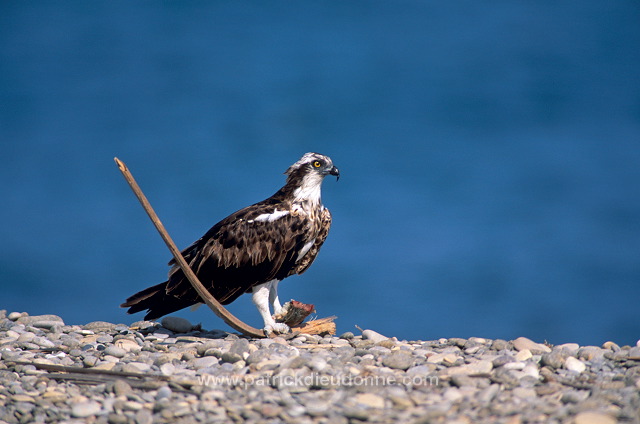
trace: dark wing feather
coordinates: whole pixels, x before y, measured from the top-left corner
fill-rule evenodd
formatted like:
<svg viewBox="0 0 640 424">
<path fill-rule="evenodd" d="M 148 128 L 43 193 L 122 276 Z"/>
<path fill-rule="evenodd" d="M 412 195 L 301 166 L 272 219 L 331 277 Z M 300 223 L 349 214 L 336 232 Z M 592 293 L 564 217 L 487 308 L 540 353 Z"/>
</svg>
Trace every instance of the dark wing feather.
<svg viewBox="0 0 640 424">
<path fill-rule="evenodd" d="M 183 255 L 203 284 L 216 299 L 224 304 L 230 303 L 253 286 L 274 279 L 283 279 L 295 272 L 297 253 L 314 233 L 310 227 L 310 223 L 298 215 L 288 214 L 273 221 L 254 221 L 256 217 L 264 213 L 272 213 L 275 206 L 266 204 L 257 204 L 234 213 L 214 226 L 200 239 L 183 251 Z M 172 266 L 165 294 L 185 300 L 200 302 L 199 297 L 175 262 L 171 261 Z"/>
</svg>

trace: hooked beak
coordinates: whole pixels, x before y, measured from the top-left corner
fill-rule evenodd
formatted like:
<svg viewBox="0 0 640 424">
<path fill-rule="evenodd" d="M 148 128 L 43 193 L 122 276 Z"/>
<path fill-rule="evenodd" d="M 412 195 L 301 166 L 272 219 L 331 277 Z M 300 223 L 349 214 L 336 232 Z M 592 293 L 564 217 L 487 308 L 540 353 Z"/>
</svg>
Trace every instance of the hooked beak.
<svg viewBox="0 0 640 424">
<path fill-rule="evenodd" d="M 334 166 L 329 170 L 329 174 L 335 176 L 336 176 L 336 181 L 338 181 L 340 177 L 340 173 L 338 169 Z"/>
</svg>

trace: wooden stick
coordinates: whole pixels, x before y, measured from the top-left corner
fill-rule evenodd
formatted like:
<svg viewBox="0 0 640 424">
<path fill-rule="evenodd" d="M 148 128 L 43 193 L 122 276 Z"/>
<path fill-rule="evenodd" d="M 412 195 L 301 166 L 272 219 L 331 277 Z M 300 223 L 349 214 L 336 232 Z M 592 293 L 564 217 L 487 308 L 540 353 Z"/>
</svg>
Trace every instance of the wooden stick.
<svg viewBox="0 0 640 424">
<path fill-rule="evenodd" d="M 189 266 L 171 238 L 132 175 L 124 163 L 116 157 L 114 159 L 124 177 L 143 207 L 186 277 L 201 298 L 213 312 L 232 328 L 245 335 L 256 338 L 264 338 L 265 335 L 263 331 L 250 326 L 246 324 L 232 314 L 211 295 L 202 284 Z"/>
</svg>

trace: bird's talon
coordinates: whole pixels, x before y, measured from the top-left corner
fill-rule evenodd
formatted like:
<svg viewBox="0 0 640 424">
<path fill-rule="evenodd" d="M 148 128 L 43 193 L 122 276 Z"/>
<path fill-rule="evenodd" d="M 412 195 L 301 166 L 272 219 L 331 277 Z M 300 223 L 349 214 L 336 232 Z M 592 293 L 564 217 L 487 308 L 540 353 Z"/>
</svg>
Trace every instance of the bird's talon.
<svg viewBox="0 0 640 424">
<path fill-rule="evenodd" d="M 276 323 L 274 324 L 265 326 L 263 330 L 264 330 L 265 334 L 269 336 L 273 333 L 280 334 L 284 334 L 290 332 L 290 327 L 287 325 L 283 323 Z"/>
</svg>

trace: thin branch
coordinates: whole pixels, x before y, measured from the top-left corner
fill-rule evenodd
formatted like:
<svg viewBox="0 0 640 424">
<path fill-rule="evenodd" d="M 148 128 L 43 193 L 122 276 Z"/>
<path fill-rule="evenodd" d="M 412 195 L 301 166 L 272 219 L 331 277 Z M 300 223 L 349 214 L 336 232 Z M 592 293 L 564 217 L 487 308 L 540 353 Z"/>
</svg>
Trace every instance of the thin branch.
<svg viewBox="0 0 640 424">
<path fill-rule="evenodd" d="M 261 338 L 265 337 L 263 330 L 257 329 L 246 324 L 233 315 L 210 294 L 195 275 L 170 237 L 163 225 L 125 164 L 117 158 L 114 159 L 127 182 L 140 202 L 159 233 L 186 277 L 201 298 L 213 312 L 232 328 L 248 336 L 256 338 Z"/>
</svg>

